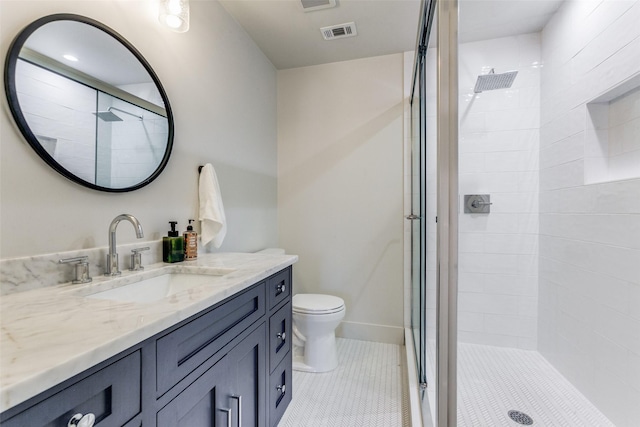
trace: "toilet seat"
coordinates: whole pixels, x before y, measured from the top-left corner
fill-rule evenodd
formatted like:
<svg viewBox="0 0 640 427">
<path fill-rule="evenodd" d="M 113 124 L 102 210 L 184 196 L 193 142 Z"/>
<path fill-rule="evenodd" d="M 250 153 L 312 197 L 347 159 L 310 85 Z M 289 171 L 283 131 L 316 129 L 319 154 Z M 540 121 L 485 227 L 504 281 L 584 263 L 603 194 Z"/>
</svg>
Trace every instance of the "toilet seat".
<svg viewBox="0 0 640 427">
<path fill-rule="evenodd" d="M 293 306 L 292 310 L 294 313 L 315 315 L 330 314 L 337 313 L 345 309 L 344 304 L 344 300 L 336 296 L 317 294 L 296 294 L 293 298 Z"/>
</svg>

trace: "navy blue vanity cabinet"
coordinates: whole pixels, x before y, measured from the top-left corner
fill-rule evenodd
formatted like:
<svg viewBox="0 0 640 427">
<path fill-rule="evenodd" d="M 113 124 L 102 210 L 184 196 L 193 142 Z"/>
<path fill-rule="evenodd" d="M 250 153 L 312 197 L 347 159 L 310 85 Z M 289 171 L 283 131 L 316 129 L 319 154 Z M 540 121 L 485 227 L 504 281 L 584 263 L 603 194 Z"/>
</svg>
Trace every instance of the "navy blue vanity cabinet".
<svg viewBox="0 0 640 427">
<path fill-rule="evenodd" d="M 269 307 L 269 380 L 267 397 L 269 408 L 269 427 L 275 426 L 280 420 L 291 400 L 292 392 L 291 384 L 292 366 L 292 311 L 291 298 L 292 268 L 287 268 L 267 279 L 267 291 Z"/>
<path fill-rule="evenodd" d="M 269 356 L 269 371 L 271 374 L 280 363 L 291 350 L 292 332 L 292 307 L 290 302 L 287 302 L 269 317 L 269 341 L 271 352 Z"/>
<path fill-rule="evenodd" d="M 266 426 L 266 403 L 264 397 L 266 386 L 266 332 L 265 323 L 263 322 L 250 330 L 241 341 L 231 349 L 209 369 L 181 392 L 178 396 L 157 413 L 157 427 L 171 427 L 184 426 L 195 427 L 232 426 L 253 427 Z"/>
<path fill-rule="evenodd" d="M 267 279 L 267 289 L 269 308 L 271 310 L 280 305 L 284 302 L 290 300 L 291 294 L 292 270 L 290 267 L 275 274 Z"/>
<path fill-rule="evenodd" d="M 225 356 L 168 404 L 157 413 L 157 427 L 198 426 L 219 426 L 232 425 L 228 420 L 232 415 L 232 409 L 229 402 L 230 378 L 227 369 L 228 358 Z"/>
<path fill-rule="evenodd" d="M 231 426 L 252 427 L 266 427 L 267 403 L 265 397 L 266 383 L 268 378 L 267 369 L 267 343 L 266 339 L 267 329 L 265 323 L 261 323 L 259 327 L 227 354 L 232 387 L 230 395 L 232 403 L 237 406 L 232 406 L 240 416 Z"/>
<path fill-rule="evenodd" d="M 66 427 L 70 418 L 77 413 L 95 413 L 97 427 L 205 427 L 220 426 L 243 427 L 273 427 L 278 423 L 291 399 L 291 266 L 272 276 L 171 327 L 160 333 L 17 406 L 0 414 L 0 424 L 4 427 Z"/>
<path fill-rule="evenodd" d="M 50 390 L 50 395 L 38 401 L 38 396 L 27 403 L 29 408 L 13 415 L 11 409 L 2 413 L 1 424 L 4 427 L 67 427 L 69 421 L 73 415 L 93 413 L 96 418 L 95 426 L 106 427 L 115 427 L 141 425 L 136 416 L 141 412 L 141 354 L 138 350 L 87 375 L 81 374 L 70 384 L 65 383 Z"/>
<path fill-rule="evenodd" d="M 269 392 L 270 420 L 270 426 L 276 426 L 279 422 L 292 399 L 291 374 L 292 376 L 292 354 L 290 351 L 270 376 Z"/>
<path fill-rule="evenodd" d="M 220 354 L 220 350 L 251 325 L 265 317 L 265 287 L 263 282 L 227 300 L 212 310 L 206 313 L 193 318 L 178 328 L 157 339 L 156 349 L 157 359 L 157 393 L 159 397 L 169 390 L 196 368 L 212 357 Z"/>
</svg>

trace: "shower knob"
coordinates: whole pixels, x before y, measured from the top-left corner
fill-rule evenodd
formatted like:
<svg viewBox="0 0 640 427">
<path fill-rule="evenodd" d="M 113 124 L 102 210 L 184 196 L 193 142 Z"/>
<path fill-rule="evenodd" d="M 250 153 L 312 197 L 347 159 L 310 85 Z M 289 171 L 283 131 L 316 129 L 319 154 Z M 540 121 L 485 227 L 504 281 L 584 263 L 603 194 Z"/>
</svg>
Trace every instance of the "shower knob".
<svg viewBox="0 0 640 427">
<path fill-rule="evenodd" d="M 490 194 L 482 194 L 480 195 L 464 195 L 464 213 L 490 213 L 490 207 L 492 204 L 490 201 Z"/>
</svg>

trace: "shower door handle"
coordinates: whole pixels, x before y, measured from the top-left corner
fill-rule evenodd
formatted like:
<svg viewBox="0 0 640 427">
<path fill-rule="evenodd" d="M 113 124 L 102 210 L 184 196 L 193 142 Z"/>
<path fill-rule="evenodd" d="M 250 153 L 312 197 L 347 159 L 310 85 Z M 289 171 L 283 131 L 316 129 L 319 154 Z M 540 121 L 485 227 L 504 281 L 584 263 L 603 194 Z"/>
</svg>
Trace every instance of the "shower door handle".
<svg viewBox="0 0 640 427">
<path fill-rule="evenodd" d="M 421 217 L 413 214 L 411 214 L 405 217 L 408 220 L 418 220 L 422 219 Z"/>
</svg>

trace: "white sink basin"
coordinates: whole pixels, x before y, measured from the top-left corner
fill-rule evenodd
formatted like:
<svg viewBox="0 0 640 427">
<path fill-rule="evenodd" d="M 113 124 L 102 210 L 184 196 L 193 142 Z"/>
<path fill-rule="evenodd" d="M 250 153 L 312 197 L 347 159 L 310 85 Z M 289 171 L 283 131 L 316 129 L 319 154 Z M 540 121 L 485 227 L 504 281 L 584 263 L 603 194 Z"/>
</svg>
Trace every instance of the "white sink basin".
<svg viewBox="0 0 640 427">
<path fill-rule="evenodd" d="M 206 285 L 216 286 L 221 283 L 224 275 L 229 274 L 235 270 L 221 270 L 211 274 L 199 274 L 169 273 L 153 277 L 136 282 L 92 294 L 86 297 L 92 298 L 124 302 L 151 303 L 193 288 Z"/>
</svg>

